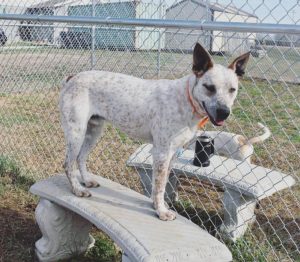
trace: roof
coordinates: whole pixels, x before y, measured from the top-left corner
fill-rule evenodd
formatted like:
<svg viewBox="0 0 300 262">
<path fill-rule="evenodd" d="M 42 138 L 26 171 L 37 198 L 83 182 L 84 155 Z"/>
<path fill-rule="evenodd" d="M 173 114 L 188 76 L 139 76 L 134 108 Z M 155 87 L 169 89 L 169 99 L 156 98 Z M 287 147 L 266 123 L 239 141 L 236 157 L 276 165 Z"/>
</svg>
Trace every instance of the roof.
<svg viewBox="0 0 300 262">
<path fill-rule="evenodd" d="M 246 16 L 251 17 L 256 17 L 256 18 L 258 17 L 241 9 L 239 9 L 235 6 L 233 5 L 229 5 L 225 6 L 218 3 L 210 3 L 208 6 L 211 11 L 216 11 L 221 12 L 234 14 Z M 195 4 L 206 8 L 207 7 L 207 3 L 203 1 L 199 0 L 183 0 L 173 5 L 166 10 L 167 13 L 169 10 L 181 5 L 186 2 L 191 2 Z"/>
<path fill-rule="evenodd" d="M 78 5 L 80 5 L 91 4 L 91 0 L 47 0 L 45 1 L 40 1 L 39 3 L 31 5 L 29 8 L 43 8 L 50 7 L 55 8 L 63 6 Z M 99 0 L 94 0 L 96 4 L 103 3 L 103 1 Z"/>
<path fill-rule="evenodd" d="M 37 4 L 32 5 L 28 8 L 58 8 L 63 6 L 88 5 L 92 5 L 92 1 L 90 0 L 45 0 L 47 1 L 42 1 Z M 97 4 L 113 3 L 118 2 L 128 2 L 128 0 L 98 0 L 94 0 L 94 3 Z M 131 2 L 137 2 L 140 0 L 129 0 Z"/>
<path fill-rule="evenodd" d="M 232 5 L 224 6 L 218 3 L 212 3 L 211 2 L 210 7 L 213 11 L 217 11 L 229 13 L 241 15 L 246 16 L 252 17 L 256 17 L 257 19 L 257 16 L 243 10 L 236 7 L 237 6 Z"/>
</svg>

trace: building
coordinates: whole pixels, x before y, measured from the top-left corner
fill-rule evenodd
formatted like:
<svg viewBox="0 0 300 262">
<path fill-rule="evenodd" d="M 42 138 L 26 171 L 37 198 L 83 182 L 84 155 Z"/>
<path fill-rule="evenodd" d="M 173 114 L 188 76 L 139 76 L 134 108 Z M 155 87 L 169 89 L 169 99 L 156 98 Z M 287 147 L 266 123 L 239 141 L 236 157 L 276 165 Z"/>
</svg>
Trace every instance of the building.
<svg viewBox="0 0 300 262">
<path fill-rule="evenodd" d="M 116 2 L 112 1 L 107 2 L 99 0 L 94 1 L 94 8 L 91 4 L 91 0 L 49 0 L 31 6 L 26 9 L 27 14 L 51 15 L 68 16 L 94 16 L 104 18 L 108 17 L 117 18 L 128 18 L 132 19 L 136 18 L 147 19 L 147 18 L 156 19 L 163 17 L 165 13 L 165 8 L 152 3 L 142 3 L 138 1 L 120 1 Z M 104 26 L 100 26 L 95 29 L 95 48 L 108 48 L 141 50 L 139 49 L 153 50 L 158 49 L 160 45 L 164 45 L 164 38 L 160 37 L 160 33 L 159 29 L 152 28 L 126 27 Z M 43 25 L 26 23 L 20 27 L 26 35 L 23 40 L 48 42 L 46 43 L 59 44 L 60 40 L 60 35 L 62 31 L 67 31 L 73 33 L 72 37 L 81 33 L 86 36 L 87 35 L 91 36 L 92 27 L 88 25 L 71 26 L 67 28 L 65 24 L 49 23 Z"/>
<path fill-rule="evenodd" d="M 58 44 L 61 31 L 67 31 L 66 25 L 58 23 L 46 23 L 24 22 L 19 28 L 19 33 L 20 37 L 24 40 L 42 42 L 50 44 Z M 46 1 L 40 1 L 31 5 L 27 7 L 24 13 L 30 15 L 49 15 L 64 16 L 68 15 L 68 8 L 73 5 L 77 5 L 86 3 L 90 3 L 90 0 L 48 0 Z M 100 2 L 99 0 L 94 1 Z"/>
<path fill-rule="evenodd" d="M 168 29 L 166 35 L 166 49 L 191 51 L 194 44 L 198 41 L 213 53 L 241 53 L 249 50 L 250 46 L 255 44 L 256 35 L 252 33 L 246 33 L 219 31 L 207 31 L 180 29 L 181 30 L 173 29 Z M 203 21 L 230 22 L 242 22 L 257 23 L 257 17 L 233 6 L 223 6 L 219 4 L 208 4 L 204 1 L 198 0 L 184 0 L 172 6 L 166 10 L 166 19 Z"/>
<path fill-rule="evenodd" d="M 95 29 L 95 46 L 99 48 L 113 48 L 120 49 L 143 50 L 157 50 L 159 47 L 164 45 L 164 37 L 160 37 L 161 35 L 159 29 L 155 28 L 129 27 L 103 26 Z M 104 18 L 109 17 L 113 18 L 136 19 L 161 19 L 165 14 L 165 7 L 162 5 L 158 5 L 151 3 L 144 3 L 137 1 L 127 1 L 115 2 L 109 1 L 108 3 L 95 4 L 95 16 Z M 73 16 L 78 16 L 85 15 L 92 16 L 92 6 L 90 5 L 74 5 L 68 8 L 68 15 Z M 75 28 L 69 30 L 78 31 L 83 31 L 88 32 L 89 28 Z"/>
<path fill-rule="evenodd" d="M 274 38 L 274 43 L 275 41 L 276 45 L 281 46 L 298 47 L 300 47 L 300 37 L 299 35 L 283 34 L 276 34 Z"/>
<path fill-rule="evenodd" d="M 19 40 L 18 29 L 18 28 L 12 21 L 8 20 L 1 20 L 1 29 L 3 29 L 8 39 L 8 42 L 16 41 Z M 25 6 L 17 5 L 12 5 L 10 2 L 6 1 L 2 1 L 0 0 L 0 14 L 22 14 L 24 13 L 26 9 L 26 4 Z"/>
</svg>

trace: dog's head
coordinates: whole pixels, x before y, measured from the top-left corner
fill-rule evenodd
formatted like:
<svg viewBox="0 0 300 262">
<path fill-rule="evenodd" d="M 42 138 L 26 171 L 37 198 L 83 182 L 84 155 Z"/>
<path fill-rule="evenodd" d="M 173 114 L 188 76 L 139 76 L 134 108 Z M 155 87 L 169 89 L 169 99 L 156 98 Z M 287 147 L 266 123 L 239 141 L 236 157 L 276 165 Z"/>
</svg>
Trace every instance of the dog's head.
<svg viewBox="0 0 300 262">
<path fill-rule="evenodd" d="M 193 71 L 196 76 L 197 81 L 192 91 L 192 95 L 209 117 L 212 123 L 217 126 L 221 126 L 230 114 L 233 103 L 237 95 L 239 77 L 243 76 L 251 52 L 249 52 L 238 57 L 227 67 L 213 63 L 211 58 L 207 51 L 198 43 L 197 43 L 194 49 L 193 58 Z"/>
</svg>

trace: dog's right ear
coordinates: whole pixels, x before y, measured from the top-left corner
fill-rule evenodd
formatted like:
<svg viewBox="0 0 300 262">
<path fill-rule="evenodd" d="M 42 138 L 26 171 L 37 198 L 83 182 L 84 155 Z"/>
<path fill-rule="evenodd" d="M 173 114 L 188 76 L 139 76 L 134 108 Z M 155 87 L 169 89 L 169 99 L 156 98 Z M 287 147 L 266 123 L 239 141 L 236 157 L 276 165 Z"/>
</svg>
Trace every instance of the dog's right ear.
<svg viewBox="0 0 300 262">
<path fill-rule="evenodd" d="M 196 43 L 193 53 L 193 65 L 192 69 L 195 75 L 199 78 L 207 71 L 214 66 L 211 58 L 208 52 L 198 43 Z"/>
</svg>

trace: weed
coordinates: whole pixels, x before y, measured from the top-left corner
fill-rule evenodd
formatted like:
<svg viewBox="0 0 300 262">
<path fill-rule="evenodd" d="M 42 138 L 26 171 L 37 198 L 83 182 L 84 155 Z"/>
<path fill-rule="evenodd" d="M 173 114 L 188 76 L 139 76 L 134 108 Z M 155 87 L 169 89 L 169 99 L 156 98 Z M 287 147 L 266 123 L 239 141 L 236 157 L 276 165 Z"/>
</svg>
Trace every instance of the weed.
<svg viewBox="0 0 300 262">
<path fill-rule="evenodd" d="M 90 250 L 88 252 L 85 256 L 91 259 L 96 258 L 98 262 L 99 261 L 104 262 L 115 262 L 119 261 L 120 257 L 120 255 L 117 250 L 116 246 L 114 245 L 113 241 L 103 234 L 95 237 L 95 246 Z"/>
<path fill-rule="evenodd" d="M 29 188 L 35 181 L 32 177 L 27 174 L 23 174 L 20 167 L 18 165 L 16 161 L 6 156 L 0 155 L 0 193 L 5 191 L 4 190 L 4 186 L 10 183 L 24 190 L 28 190 Z"/>
<path fill-rule="evenodd" d="M 268 251 L 266 246 L 261 244 L 257 246 L 257 242 L 249 235 L 237 240 L 235 243 L 227 243 L 228 248 L 231 250 L 233 257 L 233 261 L 237 262 L 241 261 L 254 262 L 262 262 L 269 261 L 266 259 L 266 255 Z"/>
<path fill-rule="evenodd" d="M 20 169 L 15 161 L 6 156 L 0 155 L 0 177 L 9 176 L 14 175 L 12 174 L 20 175 Z"/>
</svg>

